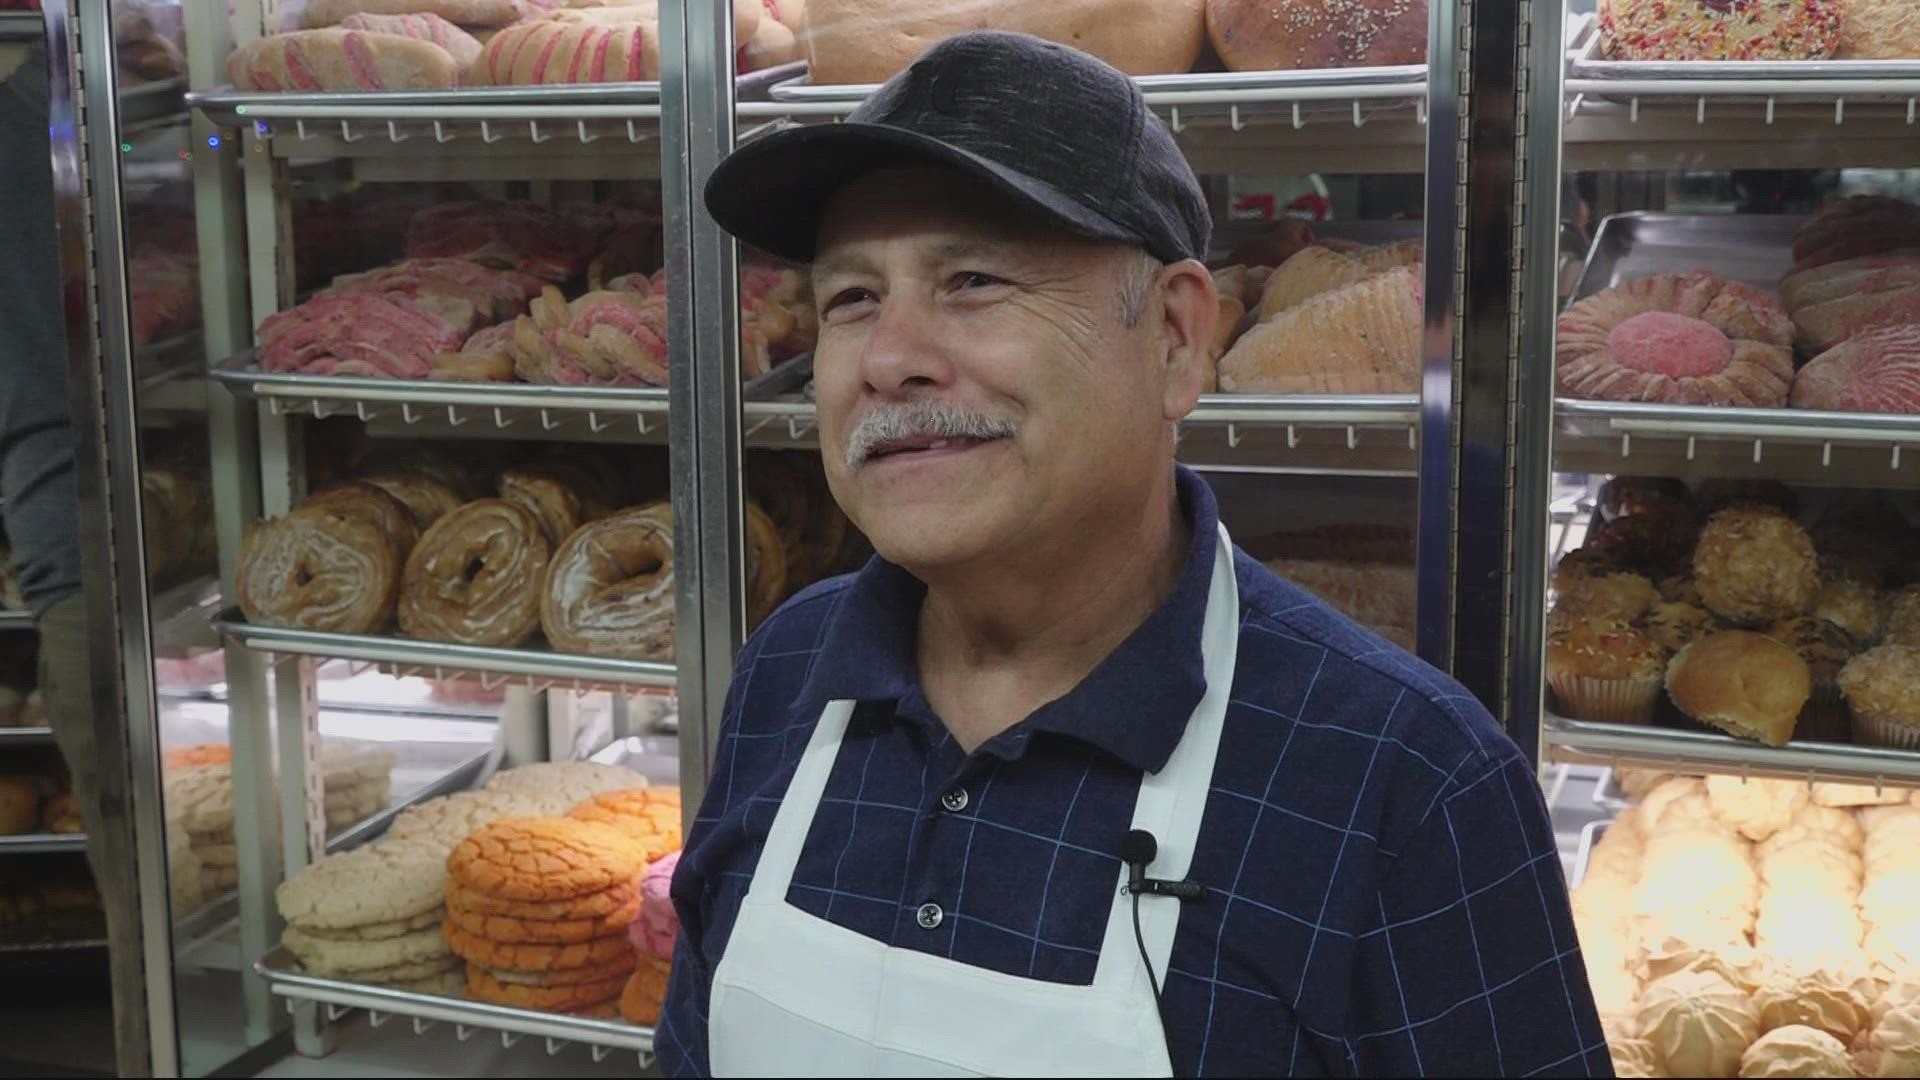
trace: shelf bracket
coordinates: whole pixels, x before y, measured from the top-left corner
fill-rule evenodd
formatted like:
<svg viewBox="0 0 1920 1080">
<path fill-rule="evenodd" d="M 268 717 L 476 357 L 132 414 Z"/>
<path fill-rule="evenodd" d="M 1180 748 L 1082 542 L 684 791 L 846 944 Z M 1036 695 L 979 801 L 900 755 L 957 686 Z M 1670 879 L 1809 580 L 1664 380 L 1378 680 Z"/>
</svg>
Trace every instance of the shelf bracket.
<svg viewBox="0 0 1920 1080">
<path fill-rule="evenodd" d="M 362 134 L 357 135 L 353 133 L 351 121 L 343 118 L 340 123 L 342 141 L 350 144 L 363 140 L 366 136 Z"/>
<path fill-rule="evenodd" d="M 1227 426 L 1227 440 L 1229 449 L 1237 449 L 1242 441 L 1242 436 L 1236 423 L 1229 423 Z"/>
<path fill-rule="evenodd" d="M 1300 103 L 1294 101 L 1291 105 L 1291 119 L 1292 127 L 1296 130 L 1301 129 L 1304 125 L 1304 119 Z"/>
<path fill-rule="evenodd" d="M 1690 462 L 1695 460 L 1697 449 L 1697 439 L 1693 436 L 1688 436 L 1686 444 L 1686 459 Z"/>
<path fill-rule="evenodd" d="M 789 416 L 787 420 L 788 433 L 791 441 L 798 441 L 811 431 L 813 426 L 811 421 L 801 417 Z"/>
<path fill-rule="evenodd" d="M 412 137 L 410 133 L 402 134 L 399 129 L 396 121 L 390 119 L 387 123 L 387 128 L 390 142 L 398 144 L 407 141 Z"/>
<path fill-rule="evenodd" d="M 1351 451 L 1357 448 L 1357 428 L 1353 425 L 1346 426 L 1346 437 L 1347 449 Z"/>
<path fill-rule="evenodd" d="M 1846 99 L 1843 97 L 1837 97 L 1835 101 L 1835 115 L 1834 122 L 1836 126 L 1844 125 L 1845 120 L 1845 109 Z"/>
<path fill-rule="evenodd" d="M 433 129 L 436 142 L 440 144 L 444 144 L 453 140 L 456 136 L 455 134 L 447 131 L 443 121 L 435 120 L 433 123 Z"/>
<path fill-rule="evenodd" d="M 544 1038 L 545 1049 L 548 1056 L 556 1056 L 568 1045 L 565 1041 L 549 1036 Z"/>
<path fill-rule="evenodd" d="M 465 1042 L 471 1038 L 474 1029 L 464 1024 L 455 1024 L 455 1031 L 456 1041 Z"/>
<path fill-rule="evenodd" d="M 1629 123 L 1638 124 L 1640 109 L 1640 100 L 1637 95 L 1629 100 Z"/>
<path fill-rule="evenodd" d="M 637 144 L 643 141 L 644 136 L 640 132 L 636 130 L 634 119 L 630 118 L 626 120 L 625 125 L 628 139 L 630 143 Z"/>
<path fill-rule="evenodd" d="M 1631 457 L 1631 442 L 1632 436 L 1630 432 L 1628 433 L 1623 433 L 1621 437 L 1621 456 L 1623 459 Z"/>
<path fill-rule="evenodd" d="M 329 1022 L 335 1022 L 345 1016 L 351 1011 L 348 1007 L 332 1003 L 327 1003 L 325 1009 Z"/>
<path fill-rule="evenodd" d="M 411 404 L 403 403 L 402 406 L 403 423 L 410 425 L 417 423 L 419 418 L 414 412 Z"/>
<path fill-rule="evenodd" d="M 590 431 L 596 434 L 604 430 L 610 425 L 610 421 L 603 421 L 597 412 L 589 411 L 587 415 Z"/>
<path fill-rule="evenodd" d="M 562 421 L 556 421 L 552 417 L 548 409 L 542 408 L 539 413 L 542 429 L 546 431 L 551 431 L 556 429 L 561 426 Z"/>
<path fill-rule="evenodd" d="M 1706 119 L 1706 109 L 1707 97 L 1703 95 L 1697 99 L 1696 106 L 1696 121 L 1697 125 L 1704 126 Z"/>
<path fill-rule="evenodd" d="M 647 436 L 653 430 L 645 413 L 638 413 L 635 417 L 639 436 Z"/>
<path fill-rule="evenodd" d="M 639 1066 L 642 1070 L 651 1068 L 655 1060 L 655 1055 L 648 1051 L 639 1051 L 637 1055 Z"/>
<path fill-rule="evenodd" d="M 437 1021 L 421 1017 L 412 1017 L 412 1026 L 413 1030 L 416 1035 L 423 1035 L 435 1026 Z"/>
<path fill-rule="evenodd" d="M 471 420 L 471 417 L 464 417 L 459 415 L 458 407 L 453 405 L 447 405 L 447 413 L 449 426 L 456 428 L 463 426 Z"/>
<path fill-rule="evenodd" d="M 1920 118 L 1920 99 L 1910 98 L 1907 107 L 1907 122 L 1910 127 L 1915 124 L 1917 118 Z"/>
<path fill-rule="evenodd" d="M 1244 130 L 1245 125 L 1239 109 L 1238 104 L 1230 106 L 1230 125 L 1232 131 L 1237 132 Z"/>
<path fill-rule="evenodd" d="M 510 1049 L 521 1041 L 522 1037 L 522 1032 L 502 1031 L 500 1034 L 503 1049 Z"/>
<path fill-rule="evenodd" d="M 1423 96 L 1415 99 L 1416 121 L 1421 126 L 1426 126 L 1428 122 L 1428 108 L 1426 98 Z"/>
<path fill-rule="evenodd" d="M 1891 455 L 1890 468 L 1895 471 L 1899 470 L 1901 466 L 1902 445 L 1896 443 L 1892 449 Z"/>
<path fill-rule="evenodd" d="M 1169 125 L 1172 132 L 1177 135 L 1183 132 L 1186 126 L 1181 117 L 1178 105 L 1170 107 L 1170 118 Z"/>
<path fill-rule="evenodd" d="M 369 410 L 364 402 L 357 402 L 355 404 L 355 413 L 358 419 L 362 422 L 367 422 L 373 419 L 377 414 Z"/>
<path fill-rule="evenodd" d="M 1822 444 L 1821 464 L 1823 468 L 1831 467 L 1832 443 L 1829 441 Z"/>
<path fill-rule="evenodd" d="M 1365 120 L 1363 116 L 1360 99 L 1356 98 L 1351 102 L 1351 106 L 1353 126 L 1357 129 L 1364 126 Z"/>
<path fill-rule="evenodd" d="M 584 119 L 577 122 L 577 134 L 580 142 L 584 145 L 588 145 L 598 140 L 601 136 L 597 133 L 590 133 Z"/>
<path fill-rule="evenodd" d="M 490 145 L 499 141 L 505 136 L 493 133 L 490 121 L 482 120 L 480 123 L 481 133 L 484 144 Z"/>
<path fill-rule="evenodd" d="M 772 422 L 772 417 L 766 417 L 761 419 L 744 432 L 743 439 L 750 439 L 762 430 Z"/>
<path fill-rule="evenodd" d="M 376 1010 L 369 1010 L 368 1015 L 369 1026 L 374 1029 L 378 1029 L 391 1019 L 391 1014 L 386 1013 Z"/>
<path fill-rule="evenodd" d="M 1410 451 L 1418 449 L 1418 429 L 1412 425 L 1407 428 L 1407 438 L 1408 448 Z"/>
<path fill-rule="evenodd" d="M 605 1059 L 611 1052 L 610 1048 L 599 1044 L 595 1044 L 590 1047 L 591 1058 L 593 1062 L 597 1064 Z"/>
<path fill-rule="evenodd" d="M 296 132 L 297 138 L 301 141 L 308 141 L 311 137 L 307 131 L 304 119 L 296 119 Z"/>
<path fill-rule="evenodd" d="M 1760 438 L 1755 438 L 1753 444 L 1753 463 L 1757 465 L 1762 462 L 1764 444 L 1764 440 Z"/>
<path fill-rule="evenodd" d="M 528 120 L 529 126 L 531 142 L 535 145 L 539 145 L 552 139 L 552 134 L 542 135 L 538 120 Z"/>
<path fill-rule="evenodd" d="M 1296 425 L 1288 424 L 1286 427 L 1286 436 L 1288 449 L 1296 449 L 1299 444 L 1299 434 Z M 1231 424 L 1229 435 L 1231 442 L 1232 436 Z"/>
<path fill-rule="evenodd" d="M 517 418 L 507 416 L 503 407 L 495 406 L 492 411 L 496 428 L 504 430 L 514 424 Z"/>
<path fill-rule="evenodd" d="M 1765 119 L 1765 123 L 1769 126 L 1773 125 L 1775 121 L 1776 105 L 1776 99 L 1770 95 L 1766 100 Z"/>
</svg>

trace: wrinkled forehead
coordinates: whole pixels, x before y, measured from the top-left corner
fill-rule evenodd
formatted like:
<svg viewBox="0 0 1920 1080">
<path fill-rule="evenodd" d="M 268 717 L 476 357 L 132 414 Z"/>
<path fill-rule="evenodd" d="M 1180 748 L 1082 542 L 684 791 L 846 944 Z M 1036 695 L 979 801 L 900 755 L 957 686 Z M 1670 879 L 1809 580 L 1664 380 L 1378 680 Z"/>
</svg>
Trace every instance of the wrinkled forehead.
<svg viewBox="0 0 1920 1080">
<path fill-rule="evenodd" d="M 821 218 L 814 267 L 816 276 L 854 259 L 873 258 L 881 248 L 967 249 L 1017 258 L 1056 258 L 1109 246 L 1085 240 L 976 179 L 948 169 L 916 165 L 877 170 L 851 182 L 832 197 Z"/>
</svg>

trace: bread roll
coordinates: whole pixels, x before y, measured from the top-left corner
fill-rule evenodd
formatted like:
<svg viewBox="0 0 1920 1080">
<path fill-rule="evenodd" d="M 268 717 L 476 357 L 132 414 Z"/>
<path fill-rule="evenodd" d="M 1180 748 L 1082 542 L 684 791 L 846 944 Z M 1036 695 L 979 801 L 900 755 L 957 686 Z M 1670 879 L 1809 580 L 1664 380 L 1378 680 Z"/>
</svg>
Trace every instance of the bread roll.
<svg viewBox="0 0 1920 1080">
<path fill-rule="evenodd" d="M 435 44 L 446 50 L 463 71 L 478 58 L 482 47 L 477 38 L 439 16 L 429 13 L 406 15 L 354 14 L 340 22 L 341 28 L 402 36 Z"/>
<path fill-rule="evenodd" d="M 1781 746 L 1789 742 L 1796 720 L 1811 693 L 1811 677 L 1807 665 L 1793 650 L 1761 634 L 1747 631 L 1727 631 L 1706 636 L 1684 648 L 1670 663 L 1666 683 L 1673 702 L 1686 715 L 1738 737 L 1757 740 L 1768 745 Z"/>
<path fill-rule="evenodd" d="M 657 22 L 612 22 L 583 17 L 546 19 L 510 26 L 491 39 L 468 77 L 473 84 L 497 86 L 629 82 L 660 78 L 659 29 Z M 568 15 L 587 16 L 590 12 L 573 12 Z"/>
<path fill-rule="evenodd" d="M 1209 37 L 1226 66 L 1233 71 L 1314 69 L 1418 64 L 1425 61 L 1429 33 L 1427 0 L 1208 0 L 1206 14 Z"/>
<path fill-rule="evenodd" d="M 310 0 L 302 14 L 302 26 L 309 29 L 334 26 L 350 16 L 358 14 L 386 15 L 434 14 L 458 26 L 499 27 L 521 19 L 522 10 L 515 0 Z"/>
<path fill-rule="evenodd" d="M 1260 300 L 1259 319 L 1263 322 L 1316 296 L 1365 279 L 1373 273 L 1360 260 L 1324 247 L 1315 246 L 1306 248 L 1289 258 L 1272 273 Z"/>
<path fill-rule="evenodd" d="M 10 775 L 0 775 L 0 835 L 16 835 L 36 832 L 40 820 L 39 809 L 40 795 L 37 783 L 32 778 Z"/>
<path fill-rule="evenodd" d="M 335 28 L 302 31 L 260 38 L 233 51 L 227 63 L 229 77 L 237 89 L 274 92 L 296 92 L 445 89 L 458 85 L 461 68 L 451 53 L 430 42 L 391 34 Z"/>
<path fill-rule="evenodd" d="M 1396 269 L 1319 296 L 1249 330 L 1220 361 L 1220 386 L 1225 392 L 1271 394 L 1408 394 L 1418 392 L 1422 318 L 1418 283 L 1410 272 Z"/>
<path fill-rule="evenodd" d="M 1000 0 L 944 0 L 930 4 L 914 0 L 809 0 L 802 38 L 813 82 L 824 84 L 883 83 L 941 40 L 971 30 L 999 30 L 1027 33 L 1084 50 L 1132 76 L 1188 72 L 1200 57 L 1205 41 L 1204 0 Z"/>
</svg>

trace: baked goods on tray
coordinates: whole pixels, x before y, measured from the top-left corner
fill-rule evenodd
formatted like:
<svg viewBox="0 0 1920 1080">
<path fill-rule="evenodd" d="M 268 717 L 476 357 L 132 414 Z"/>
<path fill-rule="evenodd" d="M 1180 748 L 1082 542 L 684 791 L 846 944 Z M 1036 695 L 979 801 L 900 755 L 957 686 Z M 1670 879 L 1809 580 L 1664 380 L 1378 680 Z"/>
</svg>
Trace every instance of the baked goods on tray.
<svg viewBox="0 0 1920 1080">
<path fill-rule="evenodd" d="M 1265 394 L 1402 394 L 1418 392 L 1422 318 L 1419 280 L 1405 268 L 1372 275 L 1355 283 L 1317 295 L 1248 330 L 1219 361 L 1218 383 L 1223 392 Z"/>
<path fill-rule="evenodd" d="M 401 631 L 411 637 L 470 645 L 511 648 L 522 644 L 538 630 L 540 601 L 552 548 L 539 520 L 521 505 L 502 499 L 483 499 L 468 503 L 440 519 L 421 537 L 405 564 L 397 610 Z"/>
<path fill-rule="evenodd" d="M 1786 405 L 1793 376 L 1794 325 L 1785 312 L 1759 289 L 1703 271 L 1643 277 L 1578 300 L 1559 320 L 1555 363 L 1560 394 L 1595 400 L 1771 407 Z"/>
<path fill-rule="evenodd" d="M 1895 60 L 1920 58 L 1920 7 L 1909 0 L 1848 0 L 1842 22 L 1840 43 L 1834 58 L 1846 60 Z"/>
<path fill-rule="evenodd" d="M 1207 27 L 1210 41 L 1228 69 L 1236 71 L 1281 70 L 1406 65 L 1425 62 L 1429 33 L 1428 0 L 1207 0 Z"/>
<path fill-rule="evenodd" d="M 1819 568 L 1814 544 L 1806 529 L 1785 514 L 1757 506 L 1733 506 L 1715 513 L 1702 531 L 1694 551 L 1693 570 L 1705 606 L 1727 620 L 1743 625 L 1761 625 L 1810 611 L 1819 592 Z"/>
<path fill-rule="evenodd" d="M 429 12 L 393 15 L 361 12 L 349 16 L 339 22 L 341 28 L 402 36 L 432 43 L 448 52 L 460 70 L 464 71 L 473 64 L 482 51 L 481 43 L 474 36 L 440 16 Z"/>
<path fill-rule="evenodd" d="M 389 15 L 434 14 L 456 25 L 472 27 L 500 27 L 514 22 L 523 17 L 524 8 L 513 0 L 310 0 L 302 13 L 302 25 L 309 28 L 332 26 L 352 16 L 362 14 Z"/>
<path fill-rule="evenodd" d="M 1678 61 L 1809 60 L 1830 58 L 1838 47 L 1847 0 L 1599 0 L 1598 21 L 1602 52 L 1610 59 Z"/>
<path fill-rule="evenodd" d="M 1853 412 L 1920 414 L 1920 321 L 1867 329 L 1817 357 L 1798 372 L 1792 387 L 1791 402 L 1795 407 Z M 1920 287 L 1911 296 L 1912 318 L 1920 320 Z"/>
</svg>

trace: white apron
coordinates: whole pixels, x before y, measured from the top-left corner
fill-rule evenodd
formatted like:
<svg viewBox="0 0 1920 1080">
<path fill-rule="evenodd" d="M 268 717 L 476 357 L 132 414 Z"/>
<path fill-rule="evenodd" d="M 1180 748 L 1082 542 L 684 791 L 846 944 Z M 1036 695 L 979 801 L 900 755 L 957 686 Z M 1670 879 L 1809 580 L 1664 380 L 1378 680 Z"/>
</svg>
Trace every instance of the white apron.
<svg viewBox="0 0 1920 1080">
<path fill-rule="evenodd" d="M 1009 975 L 920 952 L 895 948 L 803 912 L 785 902 L 791 878 L 854 707 L 841 700 L 826 707 L 782 802 L 712 984 L 709 1026 L 711 1065 L 715 1076 L 1169 1076 L 1171 1067 L 1150 983 L 1134 935 L 1127 868 L 1120 869 L 1093 982 L 1089 986 L 1066 985 Z M 1206 690 L 1166 768 L 1142 780 L 1131 828 L 1149 830 L 1159 842 L 1148 876 L 1179 881 L 1187 876 L 1209 789 L 1235 665 L 1239 617 L 1232 545 L 1221 528 L 1202 635 Z M 1142 932 L 1155 971 L 1164 982 L 1182 901 L 1150 895 L 1141 899 Z"/>
</svg>

